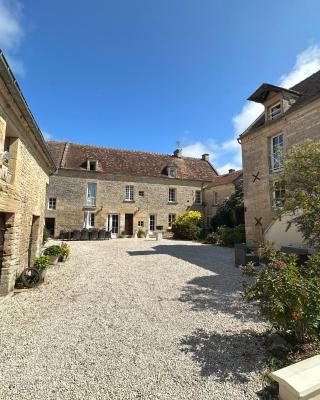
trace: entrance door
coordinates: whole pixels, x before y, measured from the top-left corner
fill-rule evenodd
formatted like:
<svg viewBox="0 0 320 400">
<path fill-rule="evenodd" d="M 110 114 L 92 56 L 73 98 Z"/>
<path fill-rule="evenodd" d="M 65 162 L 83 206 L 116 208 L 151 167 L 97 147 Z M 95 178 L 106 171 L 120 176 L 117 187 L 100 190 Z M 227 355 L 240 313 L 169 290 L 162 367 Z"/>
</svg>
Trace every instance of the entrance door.
<svg viewBox="0 0 320 400">
<path fill-rule="evenodd" d="M 107 229 L 110 230 L 113 237 L 117 237 L 119 234 L 119 214 L 109 214 L 108 216 Z"/>
<path fill-rule="evenodd" d="M 37 253 L 37 252 L 39 245 L 39 227 L 40 217 L 38 216 L 34 216 L 33 214 L 32 218 L 32 222 L 29 240 L 28 259 L 28 266 L 32 266 L 34 258 Z"/>
<path fill-rule="evenodd" d="M 154 215 L 150 215 L 149 218 L 149 230 L 150 232 L 154 232 L 155 231 L 156 223 L 156 216 Z"/>
<path fill-rule="evenodd" d="M 125 214 L 125 231 L 126 235 L 133 235 L 133 214 Z"/>
<path fill-rule="evenodd" d="M 54 237 L 55 227 L 55 218 L 45 218 L 45 228 L 48 230 L 51 237 Z"/>
</svg>

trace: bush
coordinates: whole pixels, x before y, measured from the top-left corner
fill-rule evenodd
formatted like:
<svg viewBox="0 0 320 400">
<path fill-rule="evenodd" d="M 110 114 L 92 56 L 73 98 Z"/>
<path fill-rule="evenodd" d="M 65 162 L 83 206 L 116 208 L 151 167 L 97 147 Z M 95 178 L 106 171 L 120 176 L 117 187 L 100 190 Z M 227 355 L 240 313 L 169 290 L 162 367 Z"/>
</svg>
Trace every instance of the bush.
<svg viewBox="0 0 320 400">
<path fill-rule="evenodd" d="M 258 271 L 251 262 L 243 269 L 246 274 L 255 278 L 254 284 L 246 288 L 244 294 L 245 298 L 249 301 L 258 301 L 261 314 L 267 318 L 275 329 L 280 332 L 293 334 L 297 341 L 302 342 L 311 338 L 318 336 L 320 328 L 320 255 L 311 256 L 305 265 L 298 265 L 296 256 L 291 254 L 285 254 L 271 250 L 267 250 L 265 254 L 265 262 Z"/>
<path fill-rule="evenodd" d="M 61 254 L 61 246 L 57 245 L 53 245 L 46 248 L 43 253 L 46 256 L 60 256 Z"/>
<path fill-rule="evenodd" d="M 224 226 L 219 227 L 217 231 L 218 237 L 218 242 L 219 244 L 227 246 L 245 242 L 245 226 L 243 225 L 239 225 L 233 228 Z"/>
<path fill-rule="evenodd" d="M 218 240 L 218 234 L 216 232 L 212 232 L 210 233 L 206 236 L 206 237 L 204 241 L 205 244 L 216 244 Z"/>
<path fill-rule="evenodd" d="M 138 229 L 137 233 L 137 237 L 140 238 L 146 237 L 146 233 L 143 229 L 139 228 L 141 229 Z"/>
<path fill-rule="evenodd" d="M 49 257 L 45 255 L 43 255 L 35 258 L 33 267 L 37 269 L 42 270 L 46 269 L 51 265 Z"/>
<path fill-rule="evenodd" d="M 50 234 L 49 230 L 45 227 L 44 226 L 43 233 L 43 244 L 45 244 L 48 240 L 50 236 Z"/>
<path fill-rule="evenodd" d="M 194 240 L 198 239 L 200 235 L 202 230 L 201 228 L 203 220 L 202 214 L 197 211 L 188 211 L 177 218 L 172 224 L 172 231 L 174 235 L 174 238 L 183 239 Z"/>
</svg>

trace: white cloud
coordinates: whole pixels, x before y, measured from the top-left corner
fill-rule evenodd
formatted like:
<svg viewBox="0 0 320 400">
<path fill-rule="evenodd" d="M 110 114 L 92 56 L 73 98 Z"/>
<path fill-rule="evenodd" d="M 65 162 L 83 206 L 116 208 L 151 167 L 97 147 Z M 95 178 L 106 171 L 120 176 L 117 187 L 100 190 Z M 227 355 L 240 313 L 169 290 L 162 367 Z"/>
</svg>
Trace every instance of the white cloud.
<svg viewBox="0 0 320 400">
<path fill-rule="evenodd" d="M 46 131 L 42 131 L 42 134 L 45 140 L 48 141 L 54 140 L 54 136 L 50 133 Z"/>
<path fill-rule="evenodd" d="M 243 132 L 254 122 L 263 111 L 263 105 L 251 102 L 247 102 L 243 107 L 240 113 L 233 117 L 234 133 L 234 139 L 229 139 L 220 144 L 213 141 L 198 142 L 186 145 L 183 149 L 184 156 L 190 156 L 199 158 L 202 154 L 206 153 L 210 154 L 210 159 L 214 166 L 218 169 L 219 173 L 225 173 L 232 168 L 237 169 L 241 168 L 242 161 L 241 152 L 241 148 L 236 139 Z M 303 80 L 320 69 L 320 45 L 315 45 L 308 48 L 297 56 L 295 64 L 290 72 L 281 76 L 277 85 L 287 88 L 291 87 Z"/>
<path fill-rule="evenodd" d="M 18 50 L 20 46 L 22 40 L 24 36 L 24 32 L 22 28 L 21 17 L 22 19 L 21 6 L 20 1 L 14 0 L 0 0 L 0 48 L 4 50 L 5 54 L 12 69 L 16 74 L 24 75 L 25 71 L 22 62 L 17 59 L 14 55 Z"/>
<path fill-rule="evenodd" d="M 315 45 L 308 48 L 297 56 L 295 64 L 290 72 L 281 76 L 278 83 L 281 87 L 289 88 L 293 86 L 306 78 L 320 69 L 320 45 Z M 247 102 L 242 108 L 241 112 L 233 117 L 234 130 L 236 135 L 243 133 L 245 129 L 249 127 L 260 114 L 263 110 L 263 106 L 257 103 Z"/>
</svg>

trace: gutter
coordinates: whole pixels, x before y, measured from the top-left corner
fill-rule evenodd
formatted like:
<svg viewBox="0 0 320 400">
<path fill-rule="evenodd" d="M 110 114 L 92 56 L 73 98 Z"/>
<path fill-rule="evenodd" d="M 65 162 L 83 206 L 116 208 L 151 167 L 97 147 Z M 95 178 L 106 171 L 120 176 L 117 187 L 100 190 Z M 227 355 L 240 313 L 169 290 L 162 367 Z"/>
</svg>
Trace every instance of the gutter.
<svg viewBox="0 0 320 400">
<path fill-rule="evenodd" d="M 57 168 L 47 145 L 45 141 L 41 131 L 28 105 L 26 100 L 14 75 L 6 59 L 2 50 L 0 48 L 0 74 L 3 74 L 3 78 L 9 92 L 15 101 L 18 108 L 25 119 L 30 129 L 35 135 L 37 141 L 46 157 L 49 162 L 51 168 L 50 175 L 55 172 Z"/>
</svg>

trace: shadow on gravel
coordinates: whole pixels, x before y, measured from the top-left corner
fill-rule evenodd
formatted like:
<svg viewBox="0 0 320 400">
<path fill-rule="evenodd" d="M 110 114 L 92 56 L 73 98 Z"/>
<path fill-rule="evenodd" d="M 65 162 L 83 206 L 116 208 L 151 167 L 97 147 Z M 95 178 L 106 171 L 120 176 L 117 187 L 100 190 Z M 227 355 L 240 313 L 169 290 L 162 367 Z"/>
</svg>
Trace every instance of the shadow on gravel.
<svg viewBox="0 0 320 400">
<path fill-rule="evenodd" d="M 176 245 L 160 245 L 154 246 L 151 250 L 141 251 L 128 251 L 129 256 L 150 256 L 162 254 L 175 257 L 210 271 L 213 274 L 196 277 L 186 283 L 178 300 L 190 304 L 194 311 L 200 311 L 207 310 L 220 311 L 240 319 L 249 319 L 257 321 L 259 320 L 254 306 L 250 304 L 244 304 L 241 300 L 239 293 L 242 289 L 242 282 L 244 279 L 240 270 L 234 266 L 234 249 L 208 245 L 192 245 L 178 244 Z"/>
<path fill-rule="evenodd" d="M 191 355 L 192 359 L 200 365 L 200 373 L 202 377 L 211 377 L 222 382 L 229 381 L 235 384 L 247 383 L 250 379 L 250 373 L 264 369 L 264 335 L 251 331 L 244 331 L 238 334 L 220 334 L 215 332 L 211 333 L 199 328 L 192 335 L 184 337 L 181 341 L 181 351 Z"/>
</svg>

